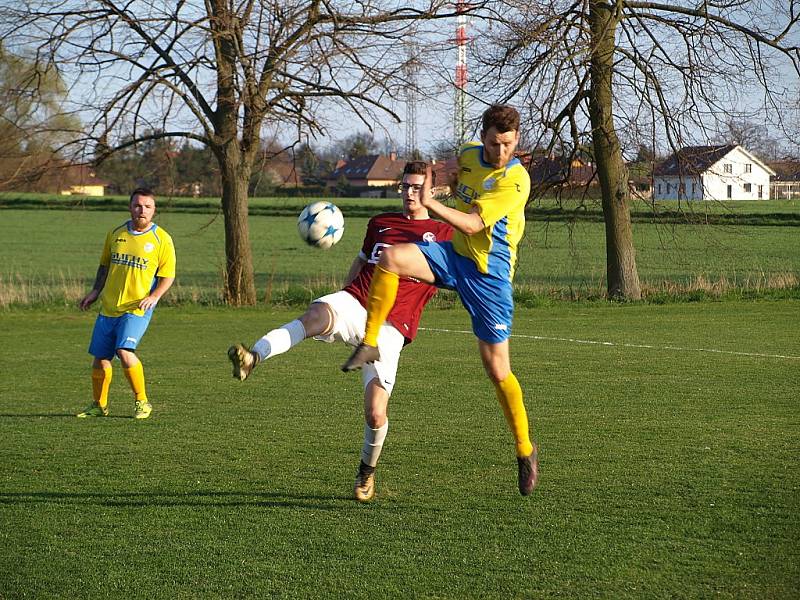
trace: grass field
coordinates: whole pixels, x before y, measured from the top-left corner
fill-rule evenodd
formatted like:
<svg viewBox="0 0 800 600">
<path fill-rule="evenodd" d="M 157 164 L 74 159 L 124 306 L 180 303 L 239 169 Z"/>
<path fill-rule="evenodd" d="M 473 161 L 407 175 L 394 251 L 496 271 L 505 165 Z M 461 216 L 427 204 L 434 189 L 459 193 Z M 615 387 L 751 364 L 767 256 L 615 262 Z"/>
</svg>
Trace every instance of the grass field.
<svg viewBox="0 0 800 600">
<path fill-rule="evenodd" d="M 647 295 L 651 299 L 660 295 L 691 297 L 695 293 L 716 295 L 730 291 L 738 294 L 759 293 L 768 288 L 789 290 L 796 297 L 800 288 L 800 253 L 798 249 L 798 227 L 776 226 L 745 226 L 660 223 L 636 223 L 634 229 L 638 268 Z M 62 302 L 73 303 L 84 294 L 93 280 L 105 232 L 126 219 L 126 212 L 119 211 L 3 210 L 0 231 L 4 244 L 0 278 L 0 306 Z M 302 304 L 324 291 L 336 288 L 360 246 L 367 216 L 346 216 L 345 238 L 330 251 L 317 251 L 304 246 L 295 232 L 296 217 L 255 215 L 249 218 L 259 300 L 271 304 Z M 522 243 L 516 281 L 519 302 L 537 305 L 552 298 L 601 298 L 605 290 L 605 245 L 603 224 L 589 221 L 568 222 L 531 220 Z M 156 219 L 175 239 L 178 256 L 178 280 L 167 301 L 220 302 L 224 263 L 223 223 L 221 215 L 165 212 Z"/>
<path fill-rule="evenodd" d="M 529 499 L 516 493 L 513 446 L 492 390 L 482 373 L 464 311 L 433 309 L 426 313 L 420 338 L 405 352 L 390 412 L 391 429 L 378 472 L 378 501 L 365 507 L 349 499 L 362 433 L 359 378 L 337 371 L 349 350 L 309 341 L 262 367 L 244 384 L 231 380 L 224 349 L 233 341 L 249 341 L 295 314 L 282 309 L 160 308 L 141 350 L 155 412 L 149 421 L 132 420 L 132 397 L 118 368 L 111 387 L 111 419 L 80 420 L 71 415 L 88 402 L 90 358 L 84 353 L 94 316 L 58 307 L 0 312 L 0 566 L 0 598 L 709 598 L 797 598 L 800 594 L 800 398 L 800 308 L 796 300 L 650 305 L 568 305 L 518 310 L 512 344 L 515 364 L 541 451 L 542 483 Z"/>
</svg>

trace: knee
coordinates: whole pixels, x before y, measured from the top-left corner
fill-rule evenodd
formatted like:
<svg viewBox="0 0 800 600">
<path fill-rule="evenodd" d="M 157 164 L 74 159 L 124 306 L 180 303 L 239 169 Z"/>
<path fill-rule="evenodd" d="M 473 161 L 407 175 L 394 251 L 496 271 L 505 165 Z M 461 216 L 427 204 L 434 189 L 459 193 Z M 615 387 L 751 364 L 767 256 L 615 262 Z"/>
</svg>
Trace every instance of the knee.
<svg viewBox="0 0 800 600">
<path fill-rule="evenodd" d="M 486 373 L 493 384 L 498 384 L 507 379 L 510 374 L 510 369 L 504 365 L 494 364 L 490 364 L 484 365 Z"/>
<path fill-rule="evenodd" d="M 333 325 L 333 314 L 329 305 L 321 302 L 316 302 L 311 304 L 303 315 L 299 319 L 303 325 L 306 333 L 306 337 L 311 337 L 317 335 L 328 334 Z"/>
<path fill-rule="evenodd" d="M 121 348 L 116 350 L 116 354 L 120 361 L 123 367 L 129 368 L 135 365 L 138 360 L 135 353 L 129 350 L 123 349 Z"/>
<path fill-rule="evenodd" d="M 390 246 L 383 249 L 379 260 L 379 264 L 383 269 L 394 272 L 400 265 L 398 249 L 396 246 Z"/>
<path fill-rule="evenodd" d="M 379 407 L 369 407 L 365 412 L 365 421 L 368 426 L 373 429 L 377 429 L 385 425 L 387 418 L 387 412 Z"/>
</svg>

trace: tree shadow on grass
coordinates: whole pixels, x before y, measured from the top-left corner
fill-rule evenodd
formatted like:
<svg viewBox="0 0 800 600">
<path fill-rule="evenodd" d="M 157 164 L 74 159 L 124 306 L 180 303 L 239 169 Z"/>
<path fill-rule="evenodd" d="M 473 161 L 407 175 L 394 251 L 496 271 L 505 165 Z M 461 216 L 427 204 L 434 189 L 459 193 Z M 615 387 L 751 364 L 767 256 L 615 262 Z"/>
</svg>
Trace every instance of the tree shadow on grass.
<svg viewBox="0 0 800 600">
<path fill-rule="evenodd" d="M 0 492 L 0 505 L 24 504 L 87 505 L 96 505 L 102 507 L 138 508 L 151 507 L 237 507 L 248 506 L 269 508 L 296 507 L 322 510 L 341 511 L 341 501 L 354 502 L 351 495 L 332 495 L 328 496 L 305 494 L 294 494 L 282 491 L 262 492 L 255 491 L 249 492 L 202 490 L 187 492 L 158 492 L 108 493 L 36 492 Z"/>
</svg>

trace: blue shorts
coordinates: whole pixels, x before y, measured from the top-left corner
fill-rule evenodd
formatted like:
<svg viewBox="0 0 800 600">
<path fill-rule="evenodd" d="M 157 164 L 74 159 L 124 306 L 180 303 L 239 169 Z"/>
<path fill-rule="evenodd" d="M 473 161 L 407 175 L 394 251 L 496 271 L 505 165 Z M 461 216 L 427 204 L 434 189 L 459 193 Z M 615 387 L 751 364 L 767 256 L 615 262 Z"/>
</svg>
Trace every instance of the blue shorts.
<svg viewBox="0 0 800 600">
<path fill-rule="evenodd" d="M 152 310 L 147 310 L 143 316 L 134 315 L 127 313 L 118 317 L 111 317 L 100 314 L 96 319 L 88 352 L 93 356 L 99 359 L 113 359 L 117 349 L 135 350 L 148 327 L 152 316 Z"/>
<path fill-rule="evenodd" d="M 456 290 L 463 304 L 471 317 L 473 331 L 480 340 L 489 343 L 497 343 L 505 341 L 510 336 L 513 317 L 513 299 L 511 282 L 506 279 L 480 273 L 473 261 L 456 253 L 451 242 L 421 242 L 417 243 L 436 279 L 435 286 Z"/>
</svg>

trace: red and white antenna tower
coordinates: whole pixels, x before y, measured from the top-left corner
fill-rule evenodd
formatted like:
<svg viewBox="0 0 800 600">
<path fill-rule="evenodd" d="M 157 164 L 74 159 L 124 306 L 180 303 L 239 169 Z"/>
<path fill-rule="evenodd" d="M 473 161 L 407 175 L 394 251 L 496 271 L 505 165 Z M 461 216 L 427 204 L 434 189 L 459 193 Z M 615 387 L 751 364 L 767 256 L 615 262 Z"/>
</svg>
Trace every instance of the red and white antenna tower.
<svg viewBox="0 0 800 600">
<path fill-rule="evenodd" d="M 466 142 L 466 87 L 468 79 L 467 64 L 467 18 L 465 13 L 469 4 L 463 0 L 456 0 L 456 7 L 457 19 L 456 36 L 457 60 L 455 68 L 454 124 L 455 141 L 458 147 Z"/>
</svg>

